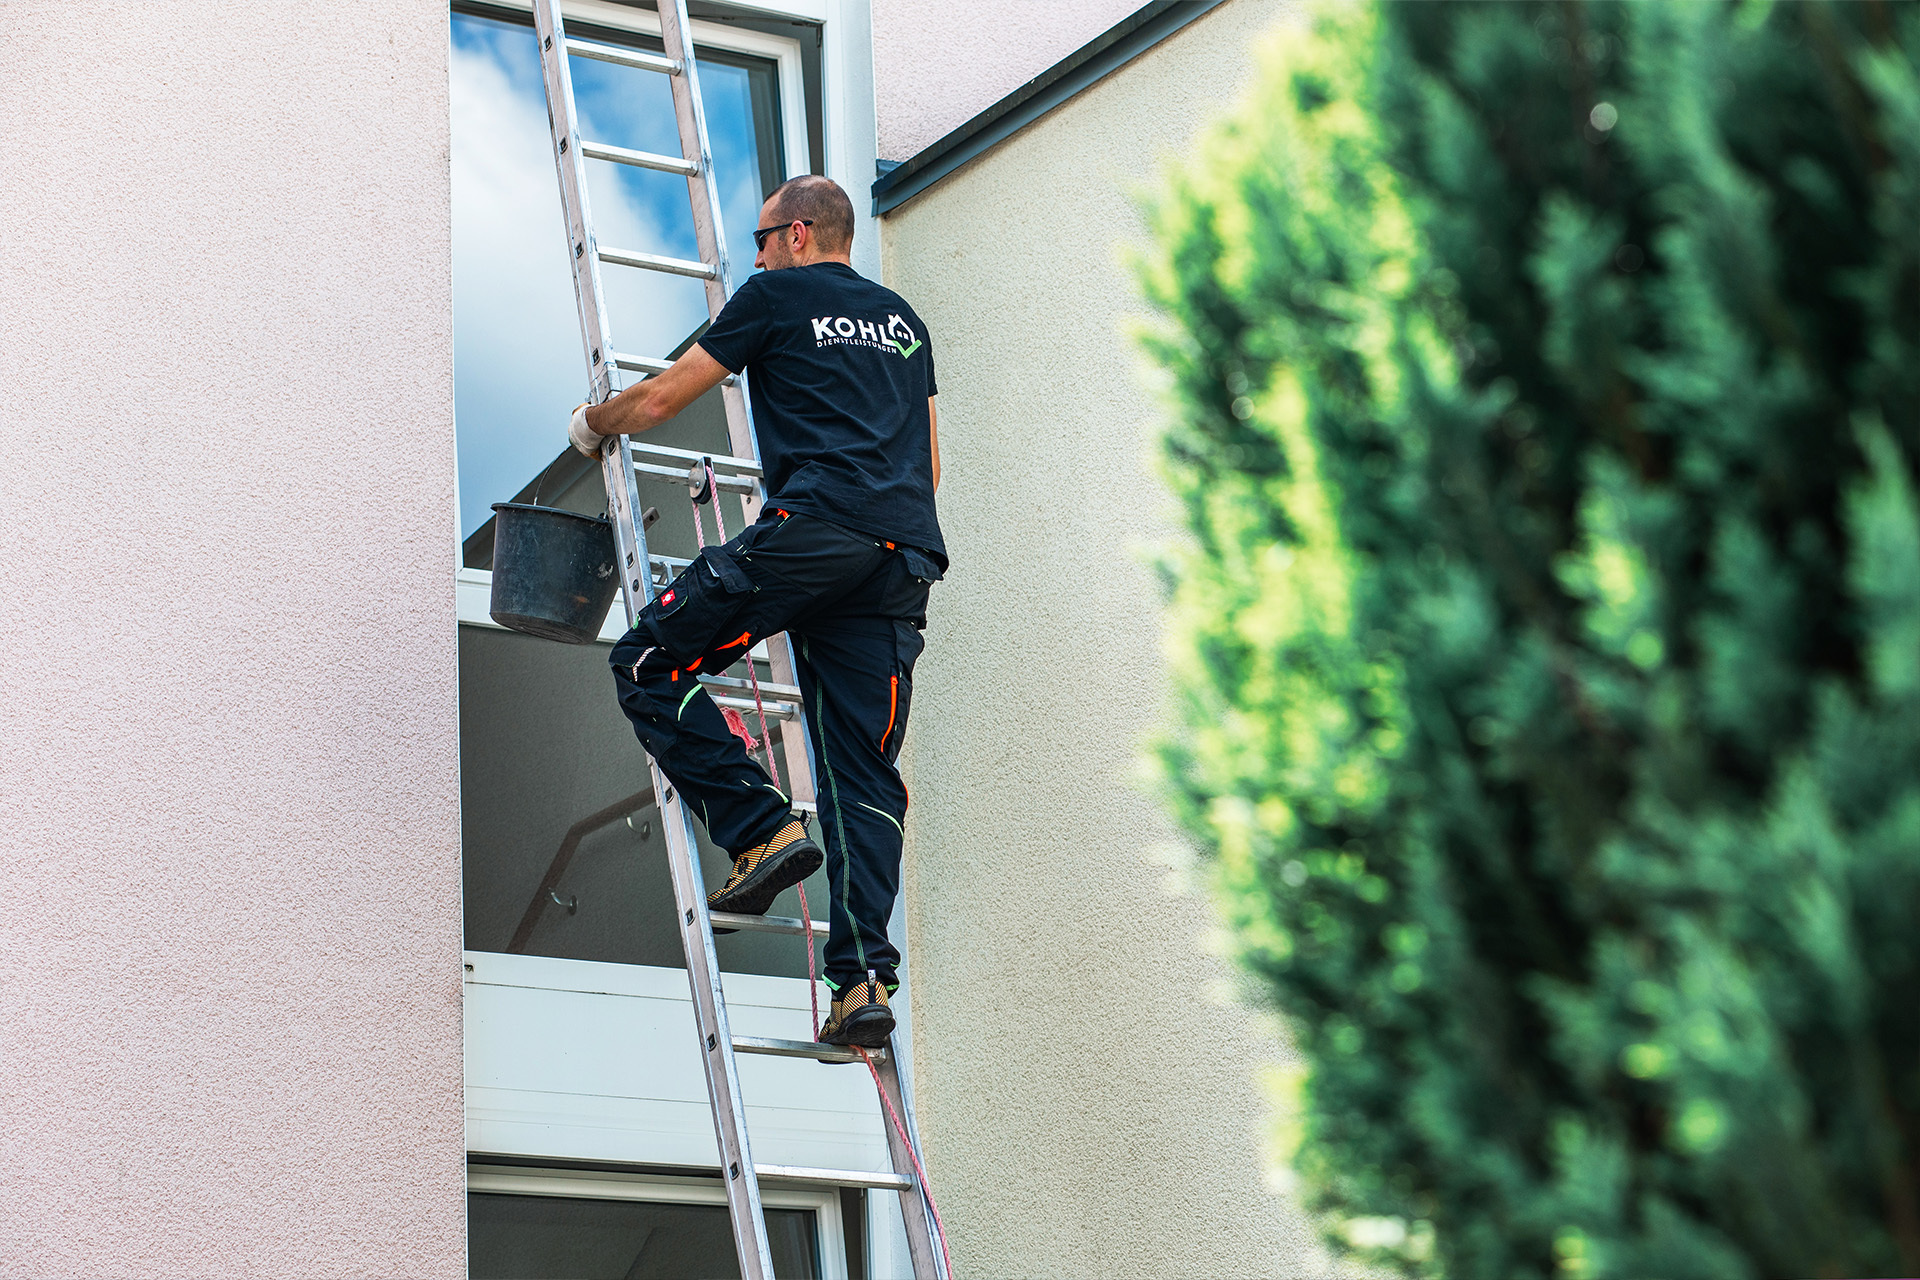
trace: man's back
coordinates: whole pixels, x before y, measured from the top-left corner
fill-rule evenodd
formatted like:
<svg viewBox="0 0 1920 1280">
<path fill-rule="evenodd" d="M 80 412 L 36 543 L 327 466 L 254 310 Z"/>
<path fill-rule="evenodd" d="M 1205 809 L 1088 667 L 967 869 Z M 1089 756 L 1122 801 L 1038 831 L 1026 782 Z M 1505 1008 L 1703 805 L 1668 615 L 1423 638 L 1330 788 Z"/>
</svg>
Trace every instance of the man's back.
<svg viewBox="0 0 1920 1280">
<path fill-rule="evenodd" d="M 825 519 L 877 538 L 946 555 L 935 511 L 928 400 L 936 391 L 932 346 L 925 325 L 898 295 L 835 261 L 759 273 L 743 284 L 699 341 L 708 354 L 732 372 L 747 371 L 771 504 Z"/>
</svg>

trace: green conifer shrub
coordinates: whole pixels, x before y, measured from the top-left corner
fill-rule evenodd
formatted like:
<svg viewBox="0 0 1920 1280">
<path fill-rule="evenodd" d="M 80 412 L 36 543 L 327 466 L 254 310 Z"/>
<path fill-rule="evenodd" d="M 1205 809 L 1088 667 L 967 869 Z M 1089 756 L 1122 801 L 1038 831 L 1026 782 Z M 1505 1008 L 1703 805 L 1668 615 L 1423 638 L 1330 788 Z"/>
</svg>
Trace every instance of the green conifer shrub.
<svg viewBox="0 0 1920 1280">
<path fill-rule="evenodd" d="M 1241 961 L 1269 988 L 1309 1066 L 1282 1113 L 1301 1187 L 1335 1241 L 1374 1261 L 1452 1279 L 1920 1275 L 1920 75 L 1920 4 L 1414 3 L 1340 9 L 1275 44 L 1259 85 L 1154 209 L 1159 247 L 1143 274 L 1163 321 L 1146 341 L 1171 384 L 1167 466 L 1193 537 L 1167 557 L 1179 723 L 1159 755 L 1170 803 L 1208 856 Z"/>
</svg>

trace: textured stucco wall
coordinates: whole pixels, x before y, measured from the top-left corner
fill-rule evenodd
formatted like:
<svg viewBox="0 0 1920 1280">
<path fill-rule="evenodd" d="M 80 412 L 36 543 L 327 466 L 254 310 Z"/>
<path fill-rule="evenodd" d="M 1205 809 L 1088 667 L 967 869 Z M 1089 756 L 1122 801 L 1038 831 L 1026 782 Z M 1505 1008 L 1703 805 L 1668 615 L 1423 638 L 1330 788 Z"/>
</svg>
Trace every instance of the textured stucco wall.
<svg viewBox="0 0 1920 1280">
<path fill-rule="evenodd" d="M 1143 6 L 1142 0 L 872 0 L 872 19 L 875 108 L 879 157 L 904 161 Z"/>
<path fill-rule="evenodd" d="M 1236 0 L 1200 20 L 883 220 L 885 275 L 930 324 L 941 374 L 942 519 L 955 567 L 934 596 L 928 647 L 917 673 L 911 735 L 912 842 L 907 873 L 916 1084 L 923 1128 L 961 1274 L 1001 1277 L 1325 1276 L 1329 1266 L 1296 1210 L 1266 1185 L 1260 1069 L 1285 1053 L 1263 1020 L 1225 998 L 1231 972 L 1203 946 L 1213 912 L 1201 897 L 1169 895 L 1155 852 L 1177 836 L 1135 780 L 1143 740 L 1164 718 L 1160 596 L 1146 562 L 1147 549 L 1178 537 L 1172 501 L 1154 475 L 1154 441 L 1161 415 L 1123 326 L 1142 311 L 1122 248 L 1145 240 L 1132 197 L 1245 83 L 1258 37 L 1299 11 L 1271 0 Z"/>
<path fill-rule="evenodd" d="M 12 1 L 0 7 L 0 516 L 6 524 L 0 634 L 0 890 L 9 906 L 0 946 L 0 1274 L 15 1276 L 459 1276 L 464 1268 L 446 11 L 442 0 L 375 4 Z"/>
</svg>

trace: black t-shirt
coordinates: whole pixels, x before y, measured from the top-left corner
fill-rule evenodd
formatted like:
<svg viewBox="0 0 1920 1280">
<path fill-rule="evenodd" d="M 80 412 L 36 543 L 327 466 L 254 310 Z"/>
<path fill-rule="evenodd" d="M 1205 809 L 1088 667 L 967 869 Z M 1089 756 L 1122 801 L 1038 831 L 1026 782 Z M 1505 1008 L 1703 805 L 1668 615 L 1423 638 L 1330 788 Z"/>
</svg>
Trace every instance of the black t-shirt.
<svg viewBox="0 0 1920 1280">
<path fill-rule="evenodd" d="M 817 264 L 755 273 L 736 291 L 698 343 L 732 373 L 747 372 L 770 505 L 823 518 L 863 534 L 932 552 L 945 568 L 945 549 L 935 513 L 928 400 L 936 391 L 931 341 L 925 325 L 898 295 L 840 263 Z"/>
</svg>

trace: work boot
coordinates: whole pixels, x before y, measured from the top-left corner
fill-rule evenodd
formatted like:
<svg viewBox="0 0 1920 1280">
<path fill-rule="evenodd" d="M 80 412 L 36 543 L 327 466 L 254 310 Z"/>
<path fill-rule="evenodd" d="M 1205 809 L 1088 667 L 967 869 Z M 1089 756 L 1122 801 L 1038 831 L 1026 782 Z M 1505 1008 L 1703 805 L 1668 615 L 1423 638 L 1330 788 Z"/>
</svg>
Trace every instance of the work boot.
<svg viewBox="0 0 1920 1280">
<path fill-rule="evenodd" d="M 782 890 L 803 880 L 823 863 L 823 852 L 809 837 L 800 819 L 790 818 L 770 840 L 733 855 L 733 870 L 723 887 L 708 896 L 709 910 L 745 914 L 764 914 Z"/>
<path fill-rule="evenodd" d="M 887 988 L 869 971 L 867 978 L 835 993 L 831 1003 L 830 1016 L 819 1032 L 819 1042 L 833 1045 L 884 1048 L 896 1024 L 888 1005 Z"/>
</svg>

